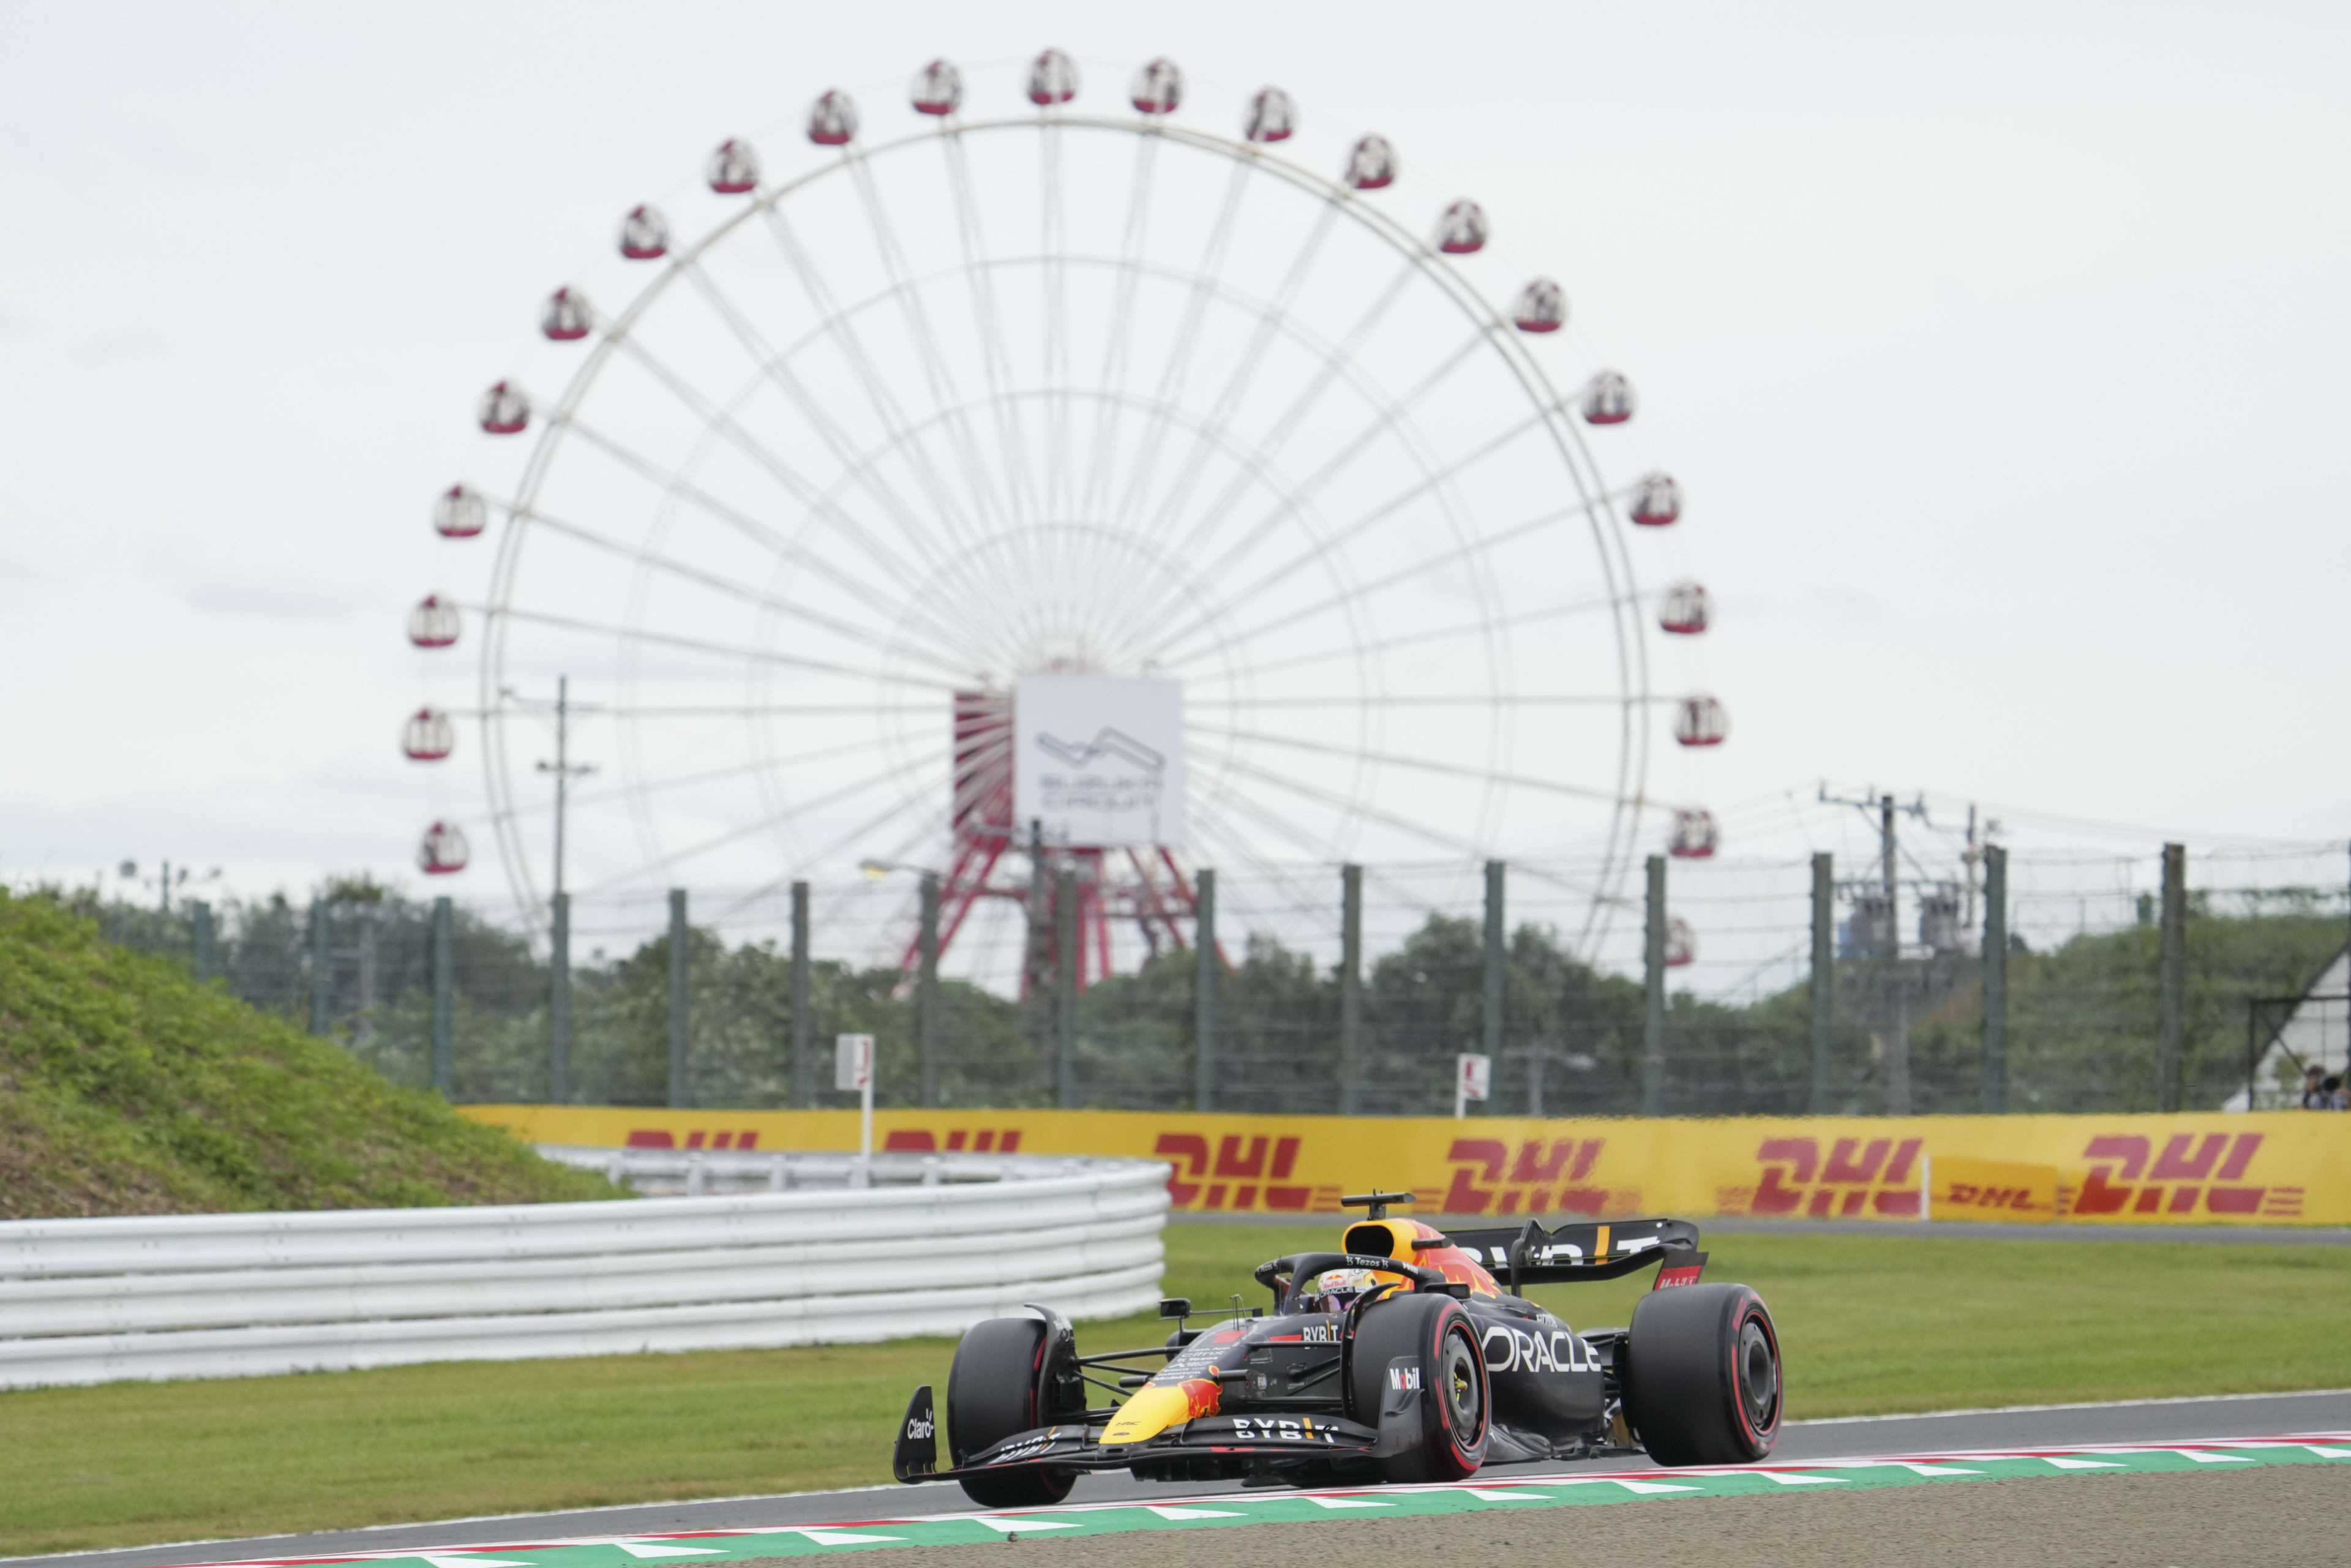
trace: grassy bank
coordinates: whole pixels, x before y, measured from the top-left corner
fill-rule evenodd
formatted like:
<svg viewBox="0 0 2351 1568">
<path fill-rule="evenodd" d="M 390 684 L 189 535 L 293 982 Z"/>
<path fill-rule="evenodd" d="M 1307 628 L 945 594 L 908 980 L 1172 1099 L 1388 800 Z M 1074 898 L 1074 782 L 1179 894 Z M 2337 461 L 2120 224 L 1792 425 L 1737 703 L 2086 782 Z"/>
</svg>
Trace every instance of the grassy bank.
<svg viewBox="0 0 2351 1568">
<path fill-rule="evenodd" d="M 913 1384 L 945 1381 L 952 1343 L 931 1339 L 868 1346 L 432 1366 L 251 1380 L 0 1393 L 0 1554 L 665 1499 L 805 1490 L 886 1480 L 891 1430 Z M 1788 1361 L 1791 1415 L 1798 1418 L 1901 1410 L 2334 1386 L 2345 1382 L 2338 1344 L 2342 1302 L 2351 1299 L 2351 1249 L 2121 1242 L 2101 1244 L 1779 1236 L 1730 1236 L 1710 1243 L 1709 1278 L 1744 1280 L 1762 1291 L 1781 1322 Z M 1206 1303 L 1225 1298 L 1261 1259 L 1319 1244 L 1311 1229 L 1172 1226 L 1165 1289 Z M 1644 1281 L 1544 1292 L 1578 1326 L 1624 1322 Z M 1165 1332 L 1155 1321 L 1134 1320 L 1083 1329 L 1081 1343 L 1092 1349 L 1154 1342 Z"/>
<path fill-rule="evenodd" d="M 598 1176 L 550 1164 L 498 1133 L 458 1118 L 437 1095 L 392 1086 L 340 1048 L 189 977 L 177 965 L 100 941 L 97 925 L 45 897 L 0 895 L 0 1219 L 145 1213 L 522 1202 L 619 1196 Z"/>
</svg>

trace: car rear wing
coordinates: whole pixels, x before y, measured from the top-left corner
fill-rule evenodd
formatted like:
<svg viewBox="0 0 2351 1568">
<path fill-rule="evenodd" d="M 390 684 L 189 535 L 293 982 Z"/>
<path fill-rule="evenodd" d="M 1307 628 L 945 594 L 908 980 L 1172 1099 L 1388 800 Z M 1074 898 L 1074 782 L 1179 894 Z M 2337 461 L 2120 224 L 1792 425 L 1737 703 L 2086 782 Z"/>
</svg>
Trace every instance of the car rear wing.
<svg viewBox="0 0 2351 1568">
<path fill-rule="evenodd" d="M 1699 1230 L 1692 1222 L 1671 1218 L 1645 1218 L 1564 1225 L 1549 1230 L 1531 1218 L 1519 1228 L 1451 1231 L 1446 1237 L 1415 1240 L 1416 1251 L 1454 1246 L 1470 1252 L 1516 1293 L 1523 1285 L 1611 1280 L 1661 1262 L 1666 1264 L 1659 1285 L 1692 1283 L 1703 1267 L 1706 1254 L 1698 1250 Z"/>
</svg>

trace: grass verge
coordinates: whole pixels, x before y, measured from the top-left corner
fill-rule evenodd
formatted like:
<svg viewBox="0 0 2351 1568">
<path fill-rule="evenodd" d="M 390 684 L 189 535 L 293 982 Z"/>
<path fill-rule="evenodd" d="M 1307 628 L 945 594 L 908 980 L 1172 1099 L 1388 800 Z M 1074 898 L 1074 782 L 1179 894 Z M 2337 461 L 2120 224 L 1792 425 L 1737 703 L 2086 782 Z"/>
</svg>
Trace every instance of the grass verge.
<svg viewBox="0 0 2351 1568">
<path fill-rule="evenodd" d="M 408 1367 L 371 1372 L 0 1393 L 0 1555 L 483 1514 L 885 1482 L 892 1429 L 913 1384 L 945 1381 L 952 1342 L 918 1339 L 866 1346 Z M 1763 1292 L 1782 1327 L 1794 1418 L 2000 1405 L 2310 1388 L 2345 1383 L 2336 1339 L 2351 1284 L 2351 1249 L 1886 1238 L 1739 1235 L 1710 1241 L 1709 1279 L 1744 1280 Z M 1166 1290 L 1206 1305 L 1226 1298 L 1258 1260 L 1322 1243 L 1312 1230 L 1176 1225 L 1169 1228 Z M 1577 1326 L 1624 1322 L 1646 1280 L 1537 1292 Z M 1083 1328 L 1086 1348 L 1152 1343 L 1165 1332 L 1151 1319 Z"/>
</svg>

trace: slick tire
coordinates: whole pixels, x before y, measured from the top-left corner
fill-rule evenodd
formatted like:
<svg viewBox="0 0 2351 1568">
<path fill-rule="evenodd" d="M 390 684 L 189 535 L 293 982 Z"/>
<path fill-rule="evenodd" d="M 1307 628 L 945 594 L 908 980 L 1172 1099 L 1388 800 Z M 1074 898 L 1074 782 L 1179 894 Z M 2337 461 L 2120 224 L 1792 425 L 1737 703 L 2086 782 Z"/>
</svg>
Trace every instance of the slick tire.
<svg viewBox="0 0 2351 1568">
<path fill-rule="evenodd" d="M 1622 1384 L 1625 1416 L 1650 1457 L 1664 1466 L 1740 1464 L 1760 1460 L 1769 1453 L 1779 1431 L 1782 1405 L 1782 1364 L 1775 1327 L 1761 1297 L 1744 1284 L 1699 1284 L 1653 1291 L 1637 1303 L 1623 1346 Z"/>
<path fill-rule="evenodd" d="M 1382 1478 L 1395 1482 L 1432 1483 L 1460 1481 L 1475 1474 L 1485 1459 L 1490 1429 L 1491 1388 L 1473 1323 L 1459 1301 L 1449 1295 L 1409 1293 L 1375 1301 L 1363 1312 L 1349 1351 L 1349 1409 L 1353 1419 L 1376 1427 L 1387 1394 L 1390 1363 L 1410 1357 L 1420 1370 L 1418 1443 L 1408 1451 L 1379 1460 Z"/>
<path fill-rule="evenodd" d="M 946 1420 L 949 1453 L 956 1467 L 1008 1437 L 1050 1424 L 1038 1404 L 1048 1345 L 1048 1325 L 1033 1317 L 985 1320 L 967 1332 L 956 1351 L 948 1378 Z M 960 1479 L 960 1486 L 976 1503 L 990 1508 L 1049 1505 L 1066 1498 L 1076 1478 L 1072 1470 L 1031 1469 Z"/>
</svg>

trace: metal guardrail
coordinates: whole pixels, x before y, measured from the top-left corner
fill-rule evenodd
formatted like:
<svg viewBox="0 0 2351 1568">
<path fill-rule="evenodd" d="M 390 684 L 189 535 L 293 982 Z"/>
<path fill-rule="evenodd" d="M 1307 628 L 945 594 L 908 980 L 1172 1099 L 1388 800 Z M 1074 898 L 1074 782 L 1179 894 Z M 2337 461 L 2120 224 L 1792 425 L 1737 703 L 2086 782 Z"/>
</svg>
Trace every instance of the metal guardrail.
<svg viewBox="0 0 2351 1568">
<path fill-rule="evenodd" d="M 950 1178 L 945 1162 L 890 1182 L 877 1155 L 870 1186 L 569 1204 L 0 1222 L 0 1387 L 338 1370 L 424 1362 L 775 1346 L 948 1333 L 1034 1301 L 1081 1318 L 1148 1310 L 1162 1273 L 1166 1166 L 1153 1162 L 967 1157 Z"/>
</svg>

